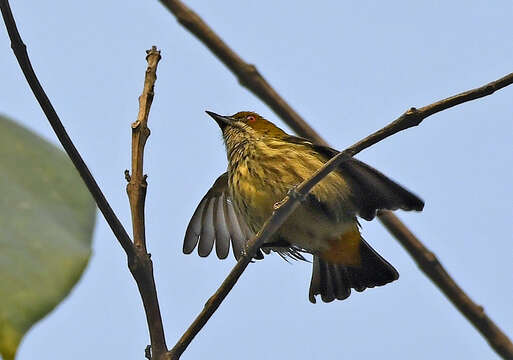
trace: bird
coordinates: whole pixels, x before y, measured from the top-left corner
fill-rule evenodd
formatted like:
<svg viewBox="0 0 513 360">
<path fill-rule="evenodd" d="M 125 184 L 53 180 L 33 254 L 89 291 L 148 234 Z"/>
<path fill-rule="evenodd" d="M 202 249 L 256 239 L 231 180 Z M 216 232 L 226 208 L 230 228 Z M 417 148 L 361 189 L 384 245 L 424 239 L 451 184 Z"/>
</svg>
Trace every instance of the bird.
<svg viewBox="0 0 513 360">
<path fill-rule="evenodd" d="M 348 298 L 352 289 L 358 292 L 395 281 L 400 277 L 397 270 L 374 250 L 361 236 L 359 218 L 369 221 L 374 218 L 379 210 L 423 210 L 424 201 L 367 164 L 352 157 L 340 163 L 337 169 L 316 184 L 300 204 L 271 238 L 263 244 L 254 257 L 257 261 L 273 251 L 286 259 L 307 260 L 302 254 L 313 254 L 313 267 L 309 293 L 310 302 L 315 303 L 318 294 L 325 303 Z M 282 199 L 340 151 L 287 133 L 255 112 L 242 111 L 230 116 L 219 115 L 210 111 L 205 112 L 217 122 L 222 132 L 228 162 L 227 171 L 217 178 L 195 210 L 185 232 L 183 252 L 190 255 L 197 246 L 199 256 L 206 257 L 215 249 L 218 259 L 227 258 L 230 246 L 237 261 L 244 252 L 246 243 L 257 233 Z"/>
</svg>

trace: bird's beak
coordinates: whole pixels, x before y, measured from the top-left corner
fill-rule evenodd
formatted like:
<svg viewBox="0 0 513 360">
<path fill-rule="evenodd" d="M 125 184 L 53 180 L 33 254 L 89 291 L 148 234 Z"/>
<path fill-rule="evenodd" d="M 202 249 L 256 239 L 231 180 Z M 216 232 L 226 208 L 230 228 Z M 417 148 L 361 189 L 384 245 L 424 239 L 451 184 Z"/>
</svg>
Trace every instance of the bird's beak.
<svg viewBox="0 0 513 360">
<path fill-rule="evenodd" d="M 227 126 L 231 124 L 233 120 L 230 117 L 224 116 L 219 115 L 213 112 L 207 111 L 205 112 L 214 119 L 218 124 L 222 130 Z"/>
</svg>

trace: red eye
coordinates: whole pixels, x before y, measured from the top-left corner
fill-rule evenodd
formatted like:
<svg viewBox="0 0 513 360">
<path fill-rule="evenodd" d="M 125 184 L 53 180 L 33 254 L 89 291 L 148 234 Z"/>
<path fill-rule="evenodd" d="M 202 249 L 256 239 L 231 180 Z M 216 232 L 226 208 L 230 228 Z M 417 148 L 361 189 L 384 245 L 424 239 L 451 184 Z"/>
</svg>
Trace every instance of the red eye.
<svg viewBox="0 0 513 360">
<path fill-rule="evenodd" d="M 248 115 L 246 118 L 247 121 L 249 122 L 253 122 L 255 121 L 255 117 L 252 115 Z"/>
</svg>

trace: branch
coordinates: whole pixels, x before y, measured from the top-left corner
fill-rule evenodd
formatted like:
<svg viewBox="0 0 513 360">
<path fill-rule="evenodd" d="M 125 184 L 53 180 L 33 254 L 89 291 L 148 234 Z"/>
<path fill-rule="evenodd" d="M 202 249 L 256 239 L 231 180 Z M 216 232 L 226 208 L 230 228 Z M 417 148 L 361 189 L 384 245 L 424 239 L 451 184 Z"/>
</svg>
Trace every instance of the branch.
<svg viewBox="0 0 513 360">
<path fill-rule="evenodd" d="M 350 149 L 353 155 L 393 134 L 408 128 L 419 125 L 424 119 L 434 114 L 463 103 L 493 94 L 494 92 L 503 88 L 513 83 L 513 72 L 499 79 L 477 88 L 470 90 L 461 93 L 441 100 L 418 109 L 413 107 L 407 111 L 394 121 L 382 129 L 353 145 Z"/>
<path fill-rule="evenodd" d="M 153 272 L 153 266 L 150 254 L 147 253 L 145 237 L 145 202 L 147 186 L 146 175 L 143 175 L 143 164 L 145 143 L 150 134 L 150 130 L 147 126 L 150 109 L 154 95 L 154 86 L 156 79 L 156 72 L 158 63 L 161 58 L 160 53 L 154 45 L 151 50 L 147 50 L 146 59 L 148 63 L 142 94 L 139 98 L 139 112 L 136 121 L 131 125 L 132 131 L 132 174 L 130 175 L 128 170 L 124 171 L 128 183 L 126 188 L 131 208 L 134 243 L 137 256 L 129 259 L 129 268 L 137 284 L 144 306 L 150 336 L 152 357 L 159 360 L 167 351 L 163 326 Z"/>
<path fill-rule="evenodd" d="M 300 204 L 300 203 L 314 186 L 332 171 L 336 169 L 343 161 L 349 158 L 347 152 L 341 152 L 313 174 L 312 177 L 302 183 L 295 189 L 291 191 L 284 200 L 279 202 L 279 207 L 274 211 L 272 215 L 264 224 L 258 234 L 251 239 L 246 245 L 245 251 L 234 267 L 219 288 L 207 302 L 203 309 L 176 344 L 170 351 L 170 359 L 179 359 L 181 355 L 196 335 L 206 323 L 224 300 L 255 255 L 262 245 L 273 235 Z"/>
<path fill-rule="evenodd" d="M 390 136 L 398 132 L 417 125 L 425 118 L 435 113 L 434 108 L 440 111 L 447 107 L 447 99 L 419 109 L 412 108 L 396 120 L 340 153 L 329 161 L 321 168 L 315 172 L 311 178 L 303 182 L 284 199 L 280 206 L 266 222 L 258 234 L 247 243 L 246 251 L 219 288 L 207 302 L 204 308 L 170 352 L 172 359 L 178 359 L 195 336 L 201 329 L 216 310 L 233 287 L 258 250 L 286 220 L 312 188 L 346 159 Z M 414 254 L 417 262 L 424 264 L 421 269 L 446 293 L 447 286 L 438 284 L 439 276 L 432 276 L 434 270 L 424 265 L 432 262 L 433 254 L 426 249 L 391 212 L 386 211 L 379 214 L 388 221 L 381 220 L 384 224 L 395 229 L 400 226 L 403 231 L 399 237 L 398 233 L 390 231 L 398 238 L 407 250 Z M 466 299 L 470 300 L 448 275 L 437 261 L 437 266 L 458 289 Z M 469 101 L 461 99 L 461 94 L 448 99 L 459 98 L 460 102 Z M 507 337 L 495 326 L 502 336 L 502 344 Z M 412 242 L 416 241 L 417 246 L 411 246 L 408 241 Z M 513 81 L 513 73 L 509 77 L 509 82 Z M 410 236 L 403 234 L 406 230 Z M 462 308 L 457 305 L 458 309 L 463 312 Z M 488 89 L 488 86 L 478 89 Z M 497 334 L 494 338 L 501 338 Z M 453 302 L 453 297 L 448 296 Z"/>
<path fill-rule="evenodd" d="M 161 57 L 159 52 L 154 45 L 151 50 L 147 50 L 147 58 L 148 66 L 146 72 L 143 91 L 139 99 L 139 112 L 136 121 L 131 125 L 132 131 L 132 151 L 131 155 L 132 169 L 132 173 L 130 176 L 126 170 L 125 174 L 128 181 L 127 190 L 131 208 L 133 228 L 134 243 L 136 247 L 142 247 L 146 252 L 144 213 L 146 193 L 147 186 L 146 177 L 143 173 L 144 150 L 147 139 L 150 135 L 150 131 L 147 125 L 150 110 L 154 95 L 154 84 L 156 80 L 156 68 Z"/>
<path fill-rule="evenodd" d="M 137 283 L 145 307 L 152 345 L 156 360 L 162 358 L 167 350 L 164 337 L 153 276 L 152 265 L 149 254 L 146 253 L 144 246 L 135 246 L 109 204 L 84 161 L 72 142 L 34 72 L 24 44 L 18 31 L 8 0 L 0 0 L 0 8 L 11 42 L 11 46 L 28 83 L 61 144 L 79 173 L 115 236 L 127 255 L 129 267 Z M 143 235 L 139 240 L 144 238 L 144 221 L 142 221 L 142 227 L 137 228 L 137 236 Z M 135 245 L 144 244 L 143 240 Z M 142 160 L 140 168 L 142 172 Z"/>
<path fill-rule="evenodd" d="M 179 0 L 158 0 L 176 17 L 177 21 L 213 52 L 216 57 L 236 76 L 241 84 L 253 93 L 265 103 L 288 125 L 299 135 L 308 138 L 321 145 L 328 145 L 326 141 L 289 105 L 259 73 L 255 66 L 246 62 L 233 50 L 205 23 L 201 17 Z M 468 101 L 474 100 L 491 94 L 497 90 L 509 85 L 513 82 L 513 73 L 498 80 L 485 85 L 479 88 L 467 91 L 424 107 L 417 110 L 423 112 L 423 117 L 415 116 L 416 109 L 412 108 L 400 117 L 397 121 L 406 116 L 411 120 L 420 119 L 419 123 L 426 117 L 441 111 Z M 390 127 L 394 127 L 396 132 L 404 129 L 396 129 L 393 123 L 382 130 L 384 135 L 388 134 Z M 411 127 L 419 124 L 410 125 L 409 122 L 404 122 L 402 126 Z M 384 137 L 376 141 L 381 141 Z M 360 142 L 368 141 L 365 139 Z"/>
<path fill-rule="evenodd" d="M 327 144 L 281 97 L 265 80 L 257 71 L 256 67 L 245 62 L 194 12 L 179 0 L 160 0 L 161 3 L 173 13 L 179 22 L 209 48 L 238 78 L 240 83 L 251 91 L 263 101 L 291 127 L 298 135 L 309 138 L 318 144 Z M 395 133 L 413 126 L 417 126 L 425 118 L 433 114 L 468 101 L 489 95 L 513 82 L 513 73 L 477 89 L 471 90 L 437 102 L 419 109 L 411 108 L 396 120 L 381 130 L 355 144 L 346 150 L 348 155 L 353 155 Z M 473 323 L 496 351 L 506 359 L 513 359 L 513 345 L 503 332 L 492 322 L 494 331 L 471 320 L 480 314 L 472 311 L 471 307 L 462 307 L 457 297 L 450 297 L 447 291 L 448 287 L 444 280 L 454 281 L 439 264 L 437 268 L 447 276 L 430 276 L 423 266 L 421 269 L 444 293 L 462 313 L 467 319 Z M 400 240 L 404 247 L 414 259 L 422 259 L 424 263 L 429 263 L 429 258 L 413 244 L 416 242 L 424 247 L 417 238 L 404 236 Z M 393 235 L 399 234 L 400 228 L 407 229 L 405 225 L 391 212 L 381 212 L 380 218 L 385 217 L 391 221 L 382 222 Z M 214 302 L 213 298 L 221 295 L 220 291 L 224 284 L 208 302 Z M 185 333 L 177 345 L 178 347 L 184 338 L 188 339 Z M 462 290 L 458 288 L 463 296 L 468 297 Z M 225 281 L 229 279 L 236 267 Z M 197 323 L 198 317 L 193 324 Z"/>
<path fill-rule="evenodd" d="M 453 101 L 453 106 L 457 104 L 453 99 L 458 98 L 460 102 L 469 101 L 463 99 L 462 95 L 470 95 L 471 91 L 440 101 L 417 110 L 412 108 L 396 120 L 343 151 L 329 161 L 321 168 L 316 171 L 312 177 L 302 183 L 281 202 L 279 207 L 265 223 L 259 233 L 247 243 L 245 253 L 240 259 L 215 293 L 206 303 L 204 308 L 170 352 L 172 359 L 178 359 L 196 335 L 203 327 L 231 290 L 260 247 L 274 234 L 296 208 L 313 187 L 345 160 L 363 150 L 396 133 L 417 125 L 425 118 L 448 107 L 446 101 Z M 488 339 L 488 334 L 494 341 L 489 341 L 492 347 L 500 354 L 513 354 L 513 347 L 507 352 L 508 348 L 511 344 L 508 339 L 500 330 L 484 313 L 482 307 L 475 305 L 447 273 L 436 259 L 413 235 L 390 211 L 380 212 L 381 220 L 393 235 L 397 237 L 406 249 L 410 252 L 421 268 L 430 278 L 449 298 L 457 307 L 479 330 Z M 501 87 L 505 87 L 503 78 L 494 83 L 499 82 Z M 513 82 L 513 74 L 507 76 L 509 83 Z M 475 90 L 489 89 L 488 85 Z M 460 299 L 465 299 L 465 305 L 460 304 Z M 481 331 L 485 328 L 479 327 L 486 324 L 487 331 Z M 484 317 L 487 321 L 474 321 Z M 454 295 L 455 290 L 460 294 Z M 469 301 L 473 305 L 468 307 Z"/>
<path fill-rule="evenodd" d="M 126 231 L 115 214 L 95 180 L 90 171 L 69 137 L 56 112 L 37 78 L 33 69 L 24 44 L 19 33 L 9 5 L 8 0 L 0 0 L 0 6 L 2 14 L 11 42 L 11 46 L 28 83 L 54 131 L 61 144 L 79 173 L 111 229 L 128 256 L 135 256 L 134 248 L 131 240 Z"/>
<path fill-rule="evenodd" d="M 505 359 L 513 359 L 513 345 L 509 339 L 485 313 L 483 307 L 473 302 L 470 298 L 458 285 L 450 276 L 433 253 L 426 248 L 405 225 L 400 222 L 397 217 L 390 212 L 383 212 L 379 218 L 380 220 L 399 241 L 404 248 L 410 253 L 419 267 L 438 287 L 446 296 L 458 309 L 487 340 L 489 344 L 499 355 Z"/>
<path fill-rule="evenodd" d="M 265 103 L 277 114 L 298 134 L 309 134 L 311 139 L 315 140 L 319 144 L 328 145 L 302 118 L 273 88 L 262 76 L 254 65 L 247 63 L 224 42 L 198 15 L 179 0 L 159 0 L 167 9 L 173 13 L 180 24 L 181 24 L 193 34 L 219 58 L 236 76 L 240 84 L 252 92 Z"/>
</svg>

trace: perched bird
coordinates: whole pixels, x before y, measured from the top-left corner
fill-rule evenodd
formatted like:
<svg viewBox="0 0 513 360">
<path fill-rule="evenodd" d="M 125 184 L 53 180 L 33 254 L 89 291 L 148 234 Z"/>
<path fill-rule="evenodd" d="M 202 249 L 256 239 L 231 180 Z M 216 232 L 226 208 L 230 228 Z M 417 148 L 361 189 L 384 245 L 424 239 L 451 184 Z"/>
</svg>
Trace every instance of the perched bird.
<svg viewBox="0 0 513 360">
<path fill-rule="evenodd" d="M 256 255 L 257 259 L 263 258 L 263 252 L 277 251 L 284 258 L 305 260 L 302 253 L 313 253 L 313 270 L 310 287 L 309 298 L 312 303 L 316 302 L 315 296 L 320 294 L 323 301 L 343 300 L 349 296 L 352 288 L 360 292 L 367 288 L 384 285 L 397 279 L 399 275 L 395 268 L 370 247 L 360 234 L 357 216 L 372 221 L 378 209 L 422 211 L 424 204 L 422 200 L 365 163 L 353 158 L 344 162 L 314 187 L 307 197 Z M 305 139 L 289 135 L 273 124 L 254 112 L 239 112 L 231 116 L 223 116 L 207 111 L 221 128 L 228 158 L 228 170 L 218 178 L 199 204 L 191 219 L 184 238 L 183 252 L 189 254 L 198 246 L 198 254 L 203 257 L 210 255 L 214 245 L 219 259 L 227 258 L 231 242 L 235 258 L 239 258 L 247 241 L 258 232 L 263 224 L 272 213 L 274 205 L 284 198 L 290 190 L 308 178 L 339 151 L 315 144 Z"/>
</svg>

